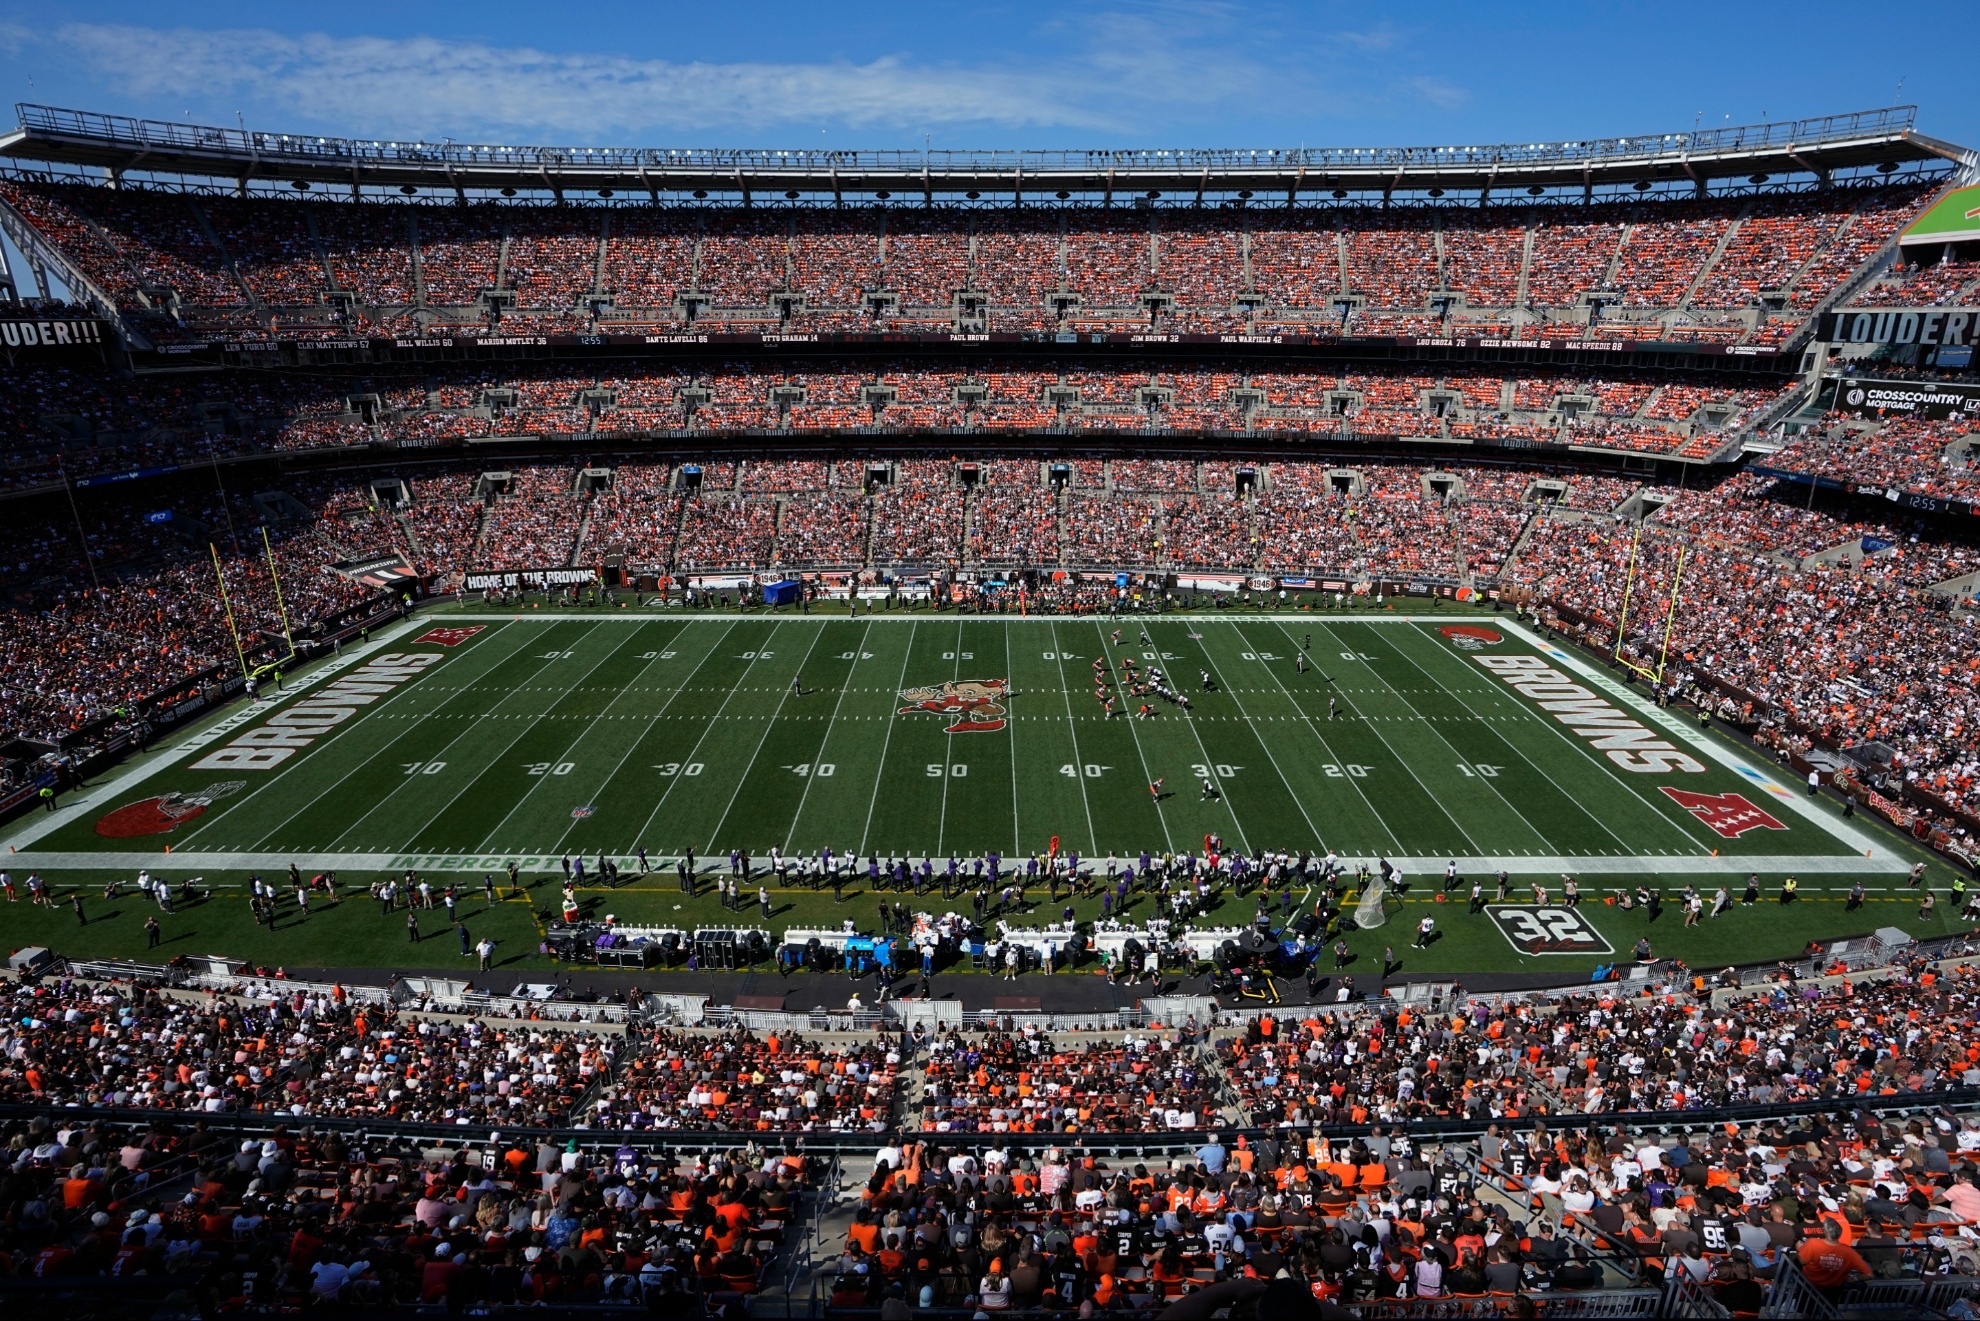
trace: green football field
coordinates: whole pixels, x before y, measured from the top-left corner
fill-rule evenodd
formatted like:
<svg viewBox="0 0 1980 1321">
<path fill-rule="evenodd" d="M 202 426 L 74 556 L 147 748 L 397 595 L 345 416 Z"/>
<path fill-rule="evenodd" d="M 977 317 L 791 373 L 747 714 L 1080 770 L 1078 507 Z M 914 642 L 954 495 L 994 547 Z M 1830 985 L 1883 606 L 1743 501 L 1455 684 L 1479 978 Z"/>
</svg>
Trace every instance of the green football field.
<svg viewBox="0 0 1980 1321">
<path fill-rule="evenodd" d="M 1810 938 L 1897 924 L 1922 936 L 1951 929 L 1951 904 L 1919 920 L 1903 843 L 1808 796 L 1741 749 L 1504 618 L 1470 611 L 1171 615 L 1114 620 L 620 610 L 497 612 L 463 607 L 410 621 L 304 674 L 259 704 L 237 706 L 13 829 L 9 866 L 88 893 L 85 924 L 67 910 L 9 909 L 13 944 L 46 943 L 69 953 L 141 954 L 148 904 L 97 894 L 109 878 L 198 876 L 215 898 L 164 919 L 171 952 L 222 953 L 305 966 L 400 966 L 455 957 L 453 931 L 430 932 L 415 958 L 403 922 L 362 901 L 284 914 L 273 933 L 251 926 L 245 881 L 334 869 L 346 894 L 407 870 L 463 885 L 465 925 L 502 939 L 507 961 L 528 965 L 566 857 L 613 857 L 626 875 L 622 889 L 583 888 L 586 908 L 651 925 L 731 925 L 712 897 L 683 898 L 670 868 L 686 849 L 725 877 L 728 851 L 931 857 L 1075 853 L 1094 862 L 1205 848 L 1333 851 L 1349 863 L 1388 858 L 1408 880 L 1391 902 L 1391 926 L 1357 939 L 1403 945 L 1454 861 L 1462 881 L 1438 916 L 1447 938 L 1418 957 L 1425 967 L 1546 969 L 1633 945 L 1645 919 L 1602 902 L 1621 887 L 1742 891 L 1749 873 L 1762 875 L 1766 903 L 1687 930 L 1673 906 L 1653 926 L 1659 950 L 1714 964 L 1790 953 Z M 770 930 L 872 916 L 862 868 L 843 909 L 827 890 L 777 889 Z M 1466 914 L 1469 883 L 1509 871 L 1516 901 L 1497 917 Z M 535 884 L 527 897 L 484 904 L 481 878 L 515 865 Z M 1124 688 L 1156 667 L 1188 705 Z M 1553 918 L 1568 873 L 1588 897 L 1574 918 Z M 1225 898 L 1214 922 L 1248 921 L 1254 901 Z M 1861 879 L 1870 904 L 1845 915 L 1843 893 Z M 1784 875 L 1798 877 L 1803 903 L 1774 902 Z M 1041 885 L 1023 922 L 1047 921 Z M 642 847 L 657 873 L 636 877 Z"/>
</svg>

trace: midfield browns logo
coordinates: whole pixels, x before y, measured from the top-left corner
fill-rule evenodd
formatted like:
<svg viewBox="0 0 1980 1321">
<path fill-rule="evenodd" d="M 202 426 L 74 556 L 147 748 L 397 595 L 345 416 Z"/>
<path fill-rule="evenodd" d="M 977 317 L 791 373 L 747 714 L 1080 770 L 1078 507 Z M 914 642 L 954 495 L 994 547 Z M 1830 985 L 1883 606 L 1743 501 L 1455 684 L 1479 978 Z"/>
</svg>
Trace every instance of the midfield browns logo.
<svg viewBox="0 0 1980 1321">
<path fill-rule="evenodd" d="M 908 704 L 899 709 L 898 714 L 926 712 L 953 718 L 945 732 L 950 733 L 999 731 L 1006 727 L 1006 702 L 1009 695 L 1008 679 L 992 680 L 949 681 L 937 686 L 910 688 L 899 692 L 900 699 Z"/>
<path fill-rule="evenodd" d="M 1461 624 L 1440 627 L 1439 632 L 1456 646 L 1466 651 L 1477 652 L 1504 641 L 1502 635 L 1492 629 L 1477 625 Z"/>
<path fill-rule="evenodd" d="M 1500 931 L 1515 948 L 1526 955 L 1603 955 L 1613 953 L 1613 948 L 1597 929 L 1576 910 L 1565 907 L 1493 904 L 1487 907 L 1488 913 Z"/>
<path fill-rule="evenodd" d="M 215 782 L 194 794 L 169 793 L 126 805 L 105 815 L 95 823 L 95 833 L 105 838 L 129 838 L 165 833 L 204 814 L 214 801 L 237 792 L 246 786 L 244 781 Z"/>
<path fill-rule="evenodd" d="M 1710 795 L 1678 789 L 1668 786 L 1659 786 L 1663 792 L 1682 807 L 1691 812 L 1709 828 L 1725 839 L 1736 839 L 1750 830 L 1763 829 L 1785 831 L 1788 827 L 1737 793 Z"/>
</svg>

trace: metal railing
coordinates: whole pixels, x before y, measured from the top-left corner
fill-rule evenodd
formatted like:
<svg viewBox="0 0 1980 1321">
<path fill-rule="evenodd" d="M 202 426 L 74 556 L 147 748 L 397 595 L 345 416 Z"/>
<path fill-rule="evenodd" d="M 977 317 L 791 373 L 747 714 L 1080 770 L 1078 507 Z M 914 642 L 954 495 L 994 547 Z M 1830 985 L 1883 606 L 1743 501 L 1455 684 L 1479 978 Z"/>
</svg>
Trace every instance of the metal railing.
<svg viewBox="0 0 1980 1321">
<path fill-rule="evenodd" d="M 1760 1313 L 1762 1318 L 1800 1318 L 1806 1321 L 1831 1321 L 1840 1314 L 1834 1303 L 1807 1280 L 1800 1270 L 1798 1257 L 1794 1253 L 1784 1251 L 1779 1254 L 1766 1302 Z"/>
<path fill-rule="evenodd" d="M 1326 173 L 1616 162 L 1793 148 L 1803 151 L 1835 143 L 1901 136 L 1915 125 L 1916 106 L 1900 106 L 1784 122 L 1543 143 L 1440 146 L 1031 150 L 1027 151 L 606 147 L 515 145 L 361 139 L 184 124 L 17 102 L 17 122 L 22 132 L 148 152 L 191 153 L 252 164 L 264 172 L 292 163 L 472 170 L 486 167 L 601 171 L 815 173 L 826 183 L 836 171 L 939 177 L 956 173 L 1007 172 L 1018 175 L 1167 172 L 1179 176 L 1266 169 Z"/>
</svg>

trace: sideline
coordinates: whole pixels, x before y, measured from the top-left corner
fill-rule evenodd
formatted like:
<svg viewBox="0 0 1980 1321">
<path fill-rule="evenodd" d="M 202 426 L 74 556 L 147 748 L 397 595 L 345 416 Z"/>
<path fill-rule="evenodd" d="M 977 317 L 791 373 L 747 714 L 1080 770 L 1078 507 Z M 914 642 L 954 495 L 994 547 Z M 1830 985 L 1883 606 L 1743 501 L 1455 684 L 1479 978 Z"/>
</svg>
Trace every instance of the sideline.
<svg viewBox="0 0 1980 1321">
<path fill-rule="evenodd" d="M 1657 706 L 1631 686 L 1622 684 L 1555 642 L 1546 641 L 1518 622 L 1505 621 L 1501 626 L 1615 700 L 1625 704 L 1669 734 L 1748 780 L 1779 803 L 1856 851 L 1860 871 L 1908 870 L 1908 865 L 1886 845 L 1844 823 L 1840 817 L 1821 809 L 1817 802 L 1781 785 L 1774 777 L 1757 768 L 1715 736 Z"/>
<path fill-rule="evenodd" d="M 416 611 L 382 630 L 369 641 L 345 648 L 336 656 L 311 664 L 301 675 L 285 676 L 280 693 L 240 704 L 237 709 L 161 749 L 133 760 L 112 778 L 68 795 L 69 804 L 52 813 L 41 812 L 2 840 L 12 852 L 27 848 L 35 841 L 87 815 L 101 811 L 103 802 L 119 797 L 156 773 L 169 768 L 243 726 L 267 715 L 328 678 L 333 677 L 394 642 L 411 629 L 433 627 L 431 619 Z"/>
</svg>

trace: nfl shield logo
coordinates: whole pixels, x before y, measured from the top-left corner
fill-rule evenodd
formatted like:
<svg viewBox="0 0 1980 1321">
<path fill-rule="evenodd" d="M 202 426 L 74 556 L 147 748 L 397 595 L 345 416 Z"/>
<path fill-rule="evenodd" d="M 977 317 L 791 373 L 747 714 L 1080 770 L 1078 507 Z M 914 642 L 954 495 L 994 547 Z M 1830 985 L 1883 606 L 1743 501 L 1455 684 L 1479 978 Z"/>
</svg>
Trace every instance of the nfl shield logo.
<svg viewBox="0 0 1980 1321">
<path fill-rule="evenodd" d="M 571 814 L 573 820 L 581 820 L 591 817 L 595 811 L 595 805 L 582 805 L 573 808 Z"/>
</svg>

